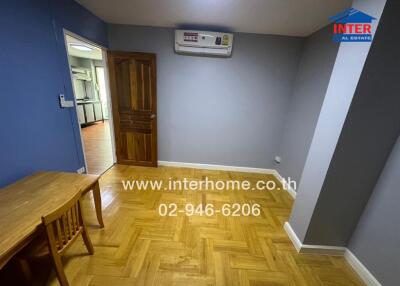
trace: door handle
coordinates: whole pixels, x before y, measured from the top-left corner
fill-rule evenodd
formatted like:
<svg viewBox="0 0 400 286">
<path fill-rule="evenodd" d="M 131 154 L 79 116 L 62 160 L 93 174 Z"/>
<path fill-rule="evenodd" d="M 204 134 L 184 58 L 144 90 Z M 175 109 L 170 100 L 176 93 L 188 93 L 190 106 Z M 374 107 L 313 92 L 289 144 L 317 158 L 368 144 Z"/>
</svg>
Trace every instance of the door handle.
<svg viewBox="0 0 400 286">
<path fill-rule="evenodd" d="M 151 114 L 150 118 L 152 119 L 156 118 L 156 114 L 152 113 L 154 114 Z"/>
</svg>

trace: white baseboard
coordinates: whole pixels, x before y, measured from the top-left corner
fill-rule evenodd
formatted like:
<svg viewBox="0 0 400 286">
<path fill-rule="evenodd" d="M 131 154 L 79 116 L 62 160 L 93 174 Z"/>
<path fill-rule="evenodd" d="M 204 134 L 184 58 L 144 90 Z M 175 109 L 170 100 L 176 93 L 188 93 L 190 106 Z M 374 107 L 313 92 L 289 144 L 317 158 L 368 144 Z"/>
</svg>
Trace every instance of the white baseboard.
<svg viewBox="0 0 400 286">
<path fill-rule="evenodd" d="M 304 254 L 308 254 L 331 255 L 336 255 L 343 256 L 347 248 L 343 247 L 330 246 L 320 245 L 313 245 L 303 244 L 297 236 L 296 234 L 289 223 L 290 222 L 285 222 L 284 227 L 285 230 L 297 251 L 300 253 Z"/>
<path fill-rule="evenodd" d="M 166 161 L 158 161 L 158 164 L 161 166 L 179 167 L 188 168 L 202 169 L 213 170 L 232 171 L 243 172 L 254 173 L 271 174 L 275 174 L 276 171 L 272 169 L 257 168 L 249 167 L 228 166 L 224 165 L 207 164 L 195 163 L 178 162 Z"/>
<path fill-rule="evenodd" d="M 347 248 L 343 247 L 334 246 L 320 245 L 311 245 L 303 244 L 301 248 L 300 253 L 305 254 L 313 254 L 326 255 L 339 256 L 343 256 Z"/>
<path fill-rule="evenodd" d="M 289 223 L 285 221 L 284 228 L 289 238 L 292 242 L 295 248 L 299 253 L 304 254 L 332 255 L 336 255 L 343 256 L 353 269 L 359 276 L 362 281 L 368 286 L 382 286 L 379 282 L 369 271 L 358 259 L 350 250 L 345 247 L 328 246 L 320 245 L 311 245 L 303 244 L 299 239 Z"/>
<path fill-rule="evenodd" d="M 290 222 L 285 222 L 284 226 L 284 230 L 285 230 L 289 238 L 292 242 L 294 246 L 298 253 L 299 252 L 300 252 L 302 245 L 301 241 L 299 239 L 289 223 Z"/>
<path fill-rule="evenodd" d="M 242 172 L 252 173 L 273 174 L 281 183 L 283 180 L 283 178 L 276 169 L 271 169 L 260 168 L 248 167 L 233 166 L 221 165 L 210 164 L 192 163 L 181 162 L 165 161 L 158 161 L 158 165 L 163 166 L 175 167 L 190 168 L 200 169 L 213 170 L 231 171 Z M 297 193 L 292 189 L 290 188 L 286 190 L 293 199 L 295 199 Z"/>
<path fill-rule="evenodd" d="M 297 192 L 294 190 L 289 186 L 288 190 L 287 188 L 286 190 L 291 196 L 294 200 L 296 198 Z M 274 172 L 275 177 L 283 184 L 284 179 L 277 170 L 273 170 Z"/>
<path fill-rule="evenodd" d="M 344 256 L 346 260 L 351 266 L 353 269 L 359 276 L 367 286 L 382 286 L 382 285 L 373 275 L 362 263 L 349 249 L 346 249 Z"/>
</svg>

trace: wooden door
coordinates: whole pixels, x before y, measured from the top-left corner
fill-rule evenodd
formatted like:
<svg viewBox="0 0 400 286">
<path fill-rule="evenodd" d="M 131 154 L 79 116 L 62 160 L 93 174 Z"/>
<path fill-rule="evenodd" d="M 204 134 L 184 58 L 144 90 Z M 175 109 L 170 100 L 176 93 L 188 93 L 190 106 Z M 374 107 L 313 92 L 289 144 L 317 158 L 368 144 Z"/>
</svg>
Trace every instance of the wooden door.
<svg viewBox="0 0 400 286">
<path fill-rule="evenodd" d="M 115 135 L 116 143 L 117 163 L 123 164 L 145 166 L 157 166 L 157 127 L 156 104 L 156 54 L 128 52 L 108 52 L 108 58 L 110 82 L 111 94 L 113 106 L 113 114 Z"/>
</svg>

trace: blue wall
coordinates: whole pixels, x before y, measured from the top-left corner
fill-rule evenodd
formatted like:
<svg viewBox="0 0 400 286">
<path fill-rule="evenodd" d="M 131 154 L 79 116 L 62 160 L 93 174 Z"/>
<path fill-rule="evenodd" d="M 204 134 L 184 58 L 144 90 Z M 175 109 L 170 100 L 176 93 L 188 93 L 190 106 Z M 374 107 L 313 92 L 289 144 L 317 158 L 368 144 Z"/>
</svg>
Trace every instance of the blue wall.
<svg viewBox="0 0 400 286">
<path fill-rule="evenodd" d="M 0 2 L 0 33 L 1 37 L 0 50 L 0 165 L 0 188 L 38 170 L 50 170 L 75 171 L 84 165 L 83 154 L 79 140 L 79 128 L 74 109 L 60 109 L 58 101 L 58 94 L 63 93 L 69 98 L 73 98 L 72 90 L 63 35 L 64 28 L 102 45 L 107 46 L 106 24 L 75 2 L 71 0 L 8 0 Z"/>
</svg>

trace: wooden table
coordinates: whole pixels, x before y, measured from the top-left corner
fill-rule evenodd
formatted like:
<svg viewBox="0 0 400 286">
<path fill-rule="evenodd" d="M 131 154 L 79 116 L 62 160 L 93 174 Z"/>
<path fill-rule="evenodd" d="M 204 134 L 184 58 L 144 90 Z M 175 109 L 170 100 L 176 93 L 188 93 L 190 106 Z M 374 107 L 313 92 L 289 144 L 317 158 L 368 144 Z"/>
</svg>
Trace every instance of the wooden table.
<svg viewBox="0 0 400 286">
<path fill-rule="evenodd" d="M 104 226 L 102 218 L 100 189 L 98 182 L 98 176 L 92 175 L 84 175 L 72 173 L 54 172 L 38 172 L 0 190 L 0 269 L 19 251 L 30 242 L 35 235 L 36 231 L 41 224 L 41 217 L 47 213 L 56 209 L 77 193 L 80 192 L 82 195 L 91 190 L 93 194 L 97 218 L 101 227 Z"/>
</svg>

